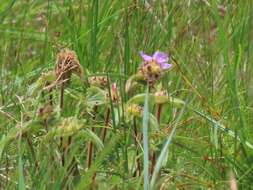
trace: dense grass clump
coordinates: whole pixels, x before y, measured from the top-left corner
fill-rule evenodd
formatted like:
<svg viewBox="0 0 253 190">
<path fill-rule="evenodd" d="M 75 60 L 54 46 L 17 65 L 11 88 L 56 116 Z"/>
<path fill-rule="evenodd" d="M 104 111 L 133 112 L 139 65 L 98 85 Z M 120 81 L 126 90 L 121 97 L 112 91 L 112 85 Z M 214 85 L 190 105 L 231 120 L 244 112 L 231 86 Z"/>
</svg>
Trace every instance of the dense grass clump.
<svg viewBox="0 0 253 190">
<path fill-rule="evenodd" d="M 252 104 L 253 58 L 252 1 L 204 0 L 195 1 L 149 0 L 120 0 L 116 1 L 102 0 L 53 0 L 49 1 L 37 0 L 21 1 L 11 0 L 0 3 L 0 138 L 0 189 L 183 189 L 252 189 L 253 181 L 253 117 Z"/>
</svg>

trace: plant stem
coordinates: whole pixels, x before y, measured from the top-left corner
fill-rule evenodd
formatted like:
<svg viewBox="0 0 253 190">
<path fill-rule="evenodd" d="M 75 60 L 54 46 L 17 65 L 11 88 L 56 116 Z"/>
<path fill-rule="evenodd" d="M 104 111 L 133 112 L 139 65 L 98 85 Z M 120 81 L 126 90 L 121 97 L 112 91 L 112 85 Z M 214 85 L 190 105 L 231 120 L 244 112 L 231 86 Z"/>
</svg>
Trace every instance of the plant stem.
<svg viewBox="0 0 253 190">
<path fill-rule="evenodd" d="M 137 141 L 138 135 L 136 123 L 136 118 L 134 118 L 134 133 L 135 139 L 134 137 L 135 141 L 136 149 L 137 163 L 137 169 L 139 177 L 141 174 L 141 169 L 140 158 L 137 156 L 139 155 L 138 148 L 138 139 Z M 134 172 L 134 177 L 136 175 Z"/>
<path fill-rule="evenodd" d="M 62 114 L 63 111 L 64 97 L 64 83 L 61 84 L 60 99 L 60 108 Z M 63 137 L 60 137 L 60 147 L 62 147 L 62 159 L 61 157 L 62 161 L 62 166 L 66 165 L 65 164 L 65 151 L 66 147 L 64 147 L 63 142 Z"/>
<path fill-rule="evenodd" d="M 38 162 L 36 158 L 36 156 L 32 143 L 31 139 L 26 135 L 27 143 L 31 151 L 31 154 L 33 158 L 35 164 L 35 168 L 38 169 Z"/>
<path fill-rule="evenodd" d="M 48 132 L 48 128 L 47 119 L 44 119 L 44 124 L 46 131 L 47 132 Z"/>
<path fill-rule="evenodd" d="M 90 168 L 92 161 L 93 146 L 93 145 L 92 141 L 90 141 L 88 149 L 88 158 L 87 162 L 88 168 Z M 92 118 L 94 121 L 96 118 L 96 112 L 98 107 L 96 106 L 95 105 L 93 109 L 94 115 Z M 92 132 L 95 132 L 95 128 L 93 126 L 92 128 Z"/>
<path fill-rule="evenodd" d="M 60 97 L 60 107 L 62 113 L 63 110 L 64 96 L 64 82 L 61 86 Z"/>
<path fill-rule="evenodd" d="M 65 148 L 63 146 L 63 137 L 60 137 L 60 149 L 62 149 L 62 158 L 61 156 L 62 166 L 66 165 L 65 164 L 65 152 L 64 154 L 65 150 L 64 152 Z"/>
<path fill-rule="evenodd" d="M 157 104 L 157 111 L 156 116 L 158 124 L 160 125 L 161 114 L 162 108 L 163 105 L 161 104 Z M 152 176 L 154 169 L 154 168 L 156 164 L 156 155 L 155 150 L 152 155 L 151 168 L 150 172 L 150 176 Z"/>
<path fill-rule="evenodd" d="M 88 153 L 88 163 L 87 164 L 89 169 L 91 167 L 93 154 L 93 145 L 92 140 L 89 144 Z M 92 128 L 92 132 L 95 132 L 95 128 L 93 126 Z M 94 176 L 93 177 L 94 179 Z"/>
<path fill-rule="evenodd" d="M 156 115 L 158 124 L 160 125 L 160 121 L 162 108 L 163 105 L 161 104 L 156 105 L 158 106 L 157 109 L 157 114 Z"/>
<path fill-rule="evenodd" d="M 108 125 L 109 126 L 110 112 L 110 108 L 107 108 L 107 110 L 105 120 L 105 128 L 103 129 L 102 136 L 102 141 L 104 144 L 106 135 L 107 129 Z"/>
<path fill-rule="evenodd" d="M 50 89 L 49 92 L 49 104 L 52 105 L 53 105 L 53 100 L 52 89 Z"/>
</svg>

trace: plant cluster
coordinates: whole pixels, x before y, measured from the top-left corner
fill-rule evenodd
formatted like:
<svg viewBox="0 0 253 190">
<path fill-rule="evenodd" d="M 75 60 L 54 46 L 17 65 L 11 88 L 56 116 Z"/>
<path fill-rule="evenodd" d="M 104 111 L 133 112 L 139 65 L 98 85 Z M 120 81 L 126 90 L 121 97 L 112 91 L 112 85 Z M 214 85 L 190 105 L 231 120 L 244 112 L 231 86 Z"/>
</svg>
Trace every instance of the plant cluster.
<svg viewBox="0 0 253 190">
<path fill-rule="evenodd" d="M 115 155 L 118 159 L 122 159 L 122 154 L 135 159 L 123 164 L 125 168 L 132 177 L 141 177 L 143 174 L 143 158 L 142 132 L 141 128 L 143 115 L 145 111 L 144 104 L 144 89 L 148 89 L 149 104 L 152 109 L 148 113 L 148 122 L 150 145 L 150 153 L 149 178 L 153 175 L 160 146 L 162 142 L 160 137 L 165 135 L 164 130 L 166 127 L 166 121 L 161 119 L 163 106 L 171 102 L 178 104 L 184 104 L 184 102 L 170 97 L 167 91 L 164 89 L 160 80 L 172 66 L 169 62 L 169 58 L 167 54 L 157 50 L 152 57 L 141 52 L 140 54 L 142 61 L 137 72 L 125 81 L 125 87 L 118 88 L 124 82 L 114 81 L 107 75 L 96 73 L 91 74 L 87 69 L 83 69 L 75 52 L 67 48 L 58 52 L 54 69 L 42 72 L 40 77 L 33 83 L 29 87 L 22 104 L 26 108 L 27 112 L 22 115 L 22 123 L 18 123 L 16 127 L 6 136 L 2 137 L 2 142 L 5 142 L 1 150 L 1 157 L 5 146 L 11 143 L 18 133 L 22 141 L 27 139 L 30 151 L 33 153 L 33 159 L 30 164 L 35 166 L 35 174 L 41 171 L 42 164 L 37 157 L 43 156 L 47 156 L 55 163 L 55 167 L 63 167 L 66 171 L 66 175 L 62 177 L 62 187 L 70 187 L 72 183 L 70 178 L 80 178 L 81 174 L 86 174 L 90 172 L 90 179 L 86 184 L 93 186 L 100 177 L 97 173 L 98 168 L 93 170 L 91 169 L 96 163 L 97 158 L 101 151 L 105 150 L 108 143 L 113 142 L 116 147 L 121 143 L 119 138 L 128 138 L 128 143 L 122 151 L 116 150 Z M 42 150 L 48 148 L 48 155 L 43 155 L 37 154 L 35 150 Z M 82 149 L 83 155 L 76 155 L 76 149 Z M 126 92 L 127 97 L 122 96 L 122 90 Z M 117 134 L 117 140 L 113 137 Z M 38 107 L 36 111 L 33 110 Z"/>
</svg>

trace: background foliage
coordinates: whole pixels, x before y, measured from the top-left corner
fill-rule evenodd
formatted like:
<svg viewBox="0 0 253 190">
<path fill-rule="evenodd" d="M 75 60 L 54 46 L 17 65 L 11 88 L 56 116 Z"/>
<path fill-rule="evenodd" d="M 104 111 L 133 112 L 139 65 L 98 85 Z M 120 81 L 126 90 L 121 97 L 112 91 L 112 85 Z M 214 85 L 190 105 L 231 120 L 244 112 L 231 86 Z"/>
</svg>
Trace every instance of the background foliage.
<svg viewBox="0 0 253 190">
<path fill-rule="evenodd" d="M 166 74 L 161 83 L 171 96 L 188 102 L 187 109 L 172 103 L 166 105 L 163 110 L 159 132 L 148 139 L 154 146 L 159 155 L 173 127 L 177 126 L 168 152 L 162 154 L 167 161 L 162 167 L 154 188 L 169 189 L 228 189 L 231 181 L 236 178 L 239 189 L 252 189 L 253 171 L 252 161 L 253 157 L 252 106 L 253 43 L 252 38 L 252 1 L 226 0 L 185 0 L 179 1 L 165 0 L 155 1 L 133 0 L 47 0 L 26 0 L 22 1 L 10 0 L 0 0 L 0 7 L 0 135 L 1 139 L 0 144 L 0 189 L 84 189 L 90 187 L 92 177 L 96 171 L 96 182 L 92 185 L 94 189 L 143 189 L 143 173 L 139 176 L 133 176 L 136 156 L 142 160 L 142 141 L 136 146 L 134 141 L 133 122 L 128 122 L 118 114 L 126 114 L 121 108 L 131 96 L 123 91 L 127 78 L 136 72 L 141 61 L 139 51 L 143 50 L 151 55 L 156 49 L 169 53 L 171 62 L 174 66 L 172 70 Z M 59 89 L 53 91 L 54 108 L 49 113 L 48 126 L 49 132 L 45 130 L 44 120 L 38 117 L 38 110 L 45 107 L 48 96 L 40 91 L 32 96 L 30 92 L 42 72 L 46 72 L 54 68 L 57 52 L 66 46 L 76 52 L 80 62 L 85 71 L 84 79 L 73 76 L 71 83 L 65 90 L 65 111 L 59 116 Z M 90 75 L 109 75 L 111 81 L 118 83 L 122 104 L 115 108 L 110 118 L 106 141 L 102 142 L 99 131 L 106 126 L 104 114 L 112 102 L 99 106 L 94 120 L 92 110 L 87 109 L 92 100 L 87 95 L 87 80 Z M 73 138 L 63 167 L 60 160 L 61 154 L 60 137 L 69 135 Z M 95 157 L 89 170 L 86 162 L 89 142 L 94 142 Z M 142 130 L 142 117 L 135 121 L 140 135 Z M 74 161 L 78 174 L 69 173 L 69 167 Z M 140 88 L 135 94 L 145 92 L 145 88 Z M 150 112 L 155 112 L 155 107 L 150 106 Z M 135 155 L 137 148 L 140 155 Z"/>
</svg>

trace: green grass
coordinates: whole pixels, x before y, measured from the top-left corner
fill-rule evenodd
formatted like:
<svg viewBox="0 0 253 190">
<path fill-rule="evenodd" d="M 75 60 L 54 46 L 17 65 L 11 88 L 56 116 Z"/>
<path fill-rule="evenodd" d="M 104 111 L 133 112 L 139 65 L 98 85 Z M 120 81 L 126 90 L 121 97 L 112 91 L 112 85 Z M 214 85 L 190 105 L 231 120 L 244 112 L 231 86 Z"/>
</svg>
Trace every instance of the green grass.
<svg viewBox="0 0 253 190">
<path fill-rule="evenodd" d="M 0 166 L 0 189 L 160 189 L 230 189 L 231 176 L 235 176 L 238 189 L 252 189 L 253 173 L 253 116 L 253 84 L 253 32 L 252 1 L 220 0 L 179 1 L 165 0 L 156 1 L 138 0 L 120 0 L 116 1 L 102 0 L 83 0 L 45 1 L 41 0 L 31 1 L 1 0 L 0 5 Z M 128 78 L 136 73 L 142 60 L 138 53 L 142 50 L 150 55 L 157 50 L 168 53 L 173 67 L 158 83 L 157 89 L 150 88 L 147 95 L 145 85 L 137 84 L 131 92 L 125 92 L 125 86 Z M 55 77 L 50 75 L 38 81 L 42 74 L 54 70 L 57 53 L 63 48 L 68 48 L 75 51 L 84 70 L 84 76 L 81 80 L 77 75 L 73 75 L 69 84 L 64 89 L 64 107 L 61 111 L 59 105 L 60 93 L 60 84 L 51 91 L 43 90 L 46 80 L 53 82 Z M 167 91 L 169 95 L 163 103 L 160 121 L 157 120 L 157 103 L 160 99 L 153 94 L 161 87 Z M 107 76 L 110 80 L 105 88 L 90 87 L 88 81 L 92 76 Z M 116 104 L 113 100 L 114 93 L 110 89 L 113 82 L 117 82 L 120 99 Z M 136 115 L 130 114 L 128 108 L 136 103 L 143 112 Z M 92 163 L 88 168 L 89 148 L 92 141 L 93 149 Z M 153 152 L 157 156 L 153 175 L 150 174 Z M 39 109 L 49 111 L 41 115 Z M 51 96 L 53 105 L 48 107 Z M 103 141 L 103 133 L 106 127 L 106 135 Z"/>
</svg>

